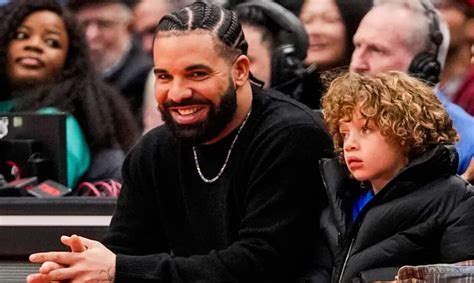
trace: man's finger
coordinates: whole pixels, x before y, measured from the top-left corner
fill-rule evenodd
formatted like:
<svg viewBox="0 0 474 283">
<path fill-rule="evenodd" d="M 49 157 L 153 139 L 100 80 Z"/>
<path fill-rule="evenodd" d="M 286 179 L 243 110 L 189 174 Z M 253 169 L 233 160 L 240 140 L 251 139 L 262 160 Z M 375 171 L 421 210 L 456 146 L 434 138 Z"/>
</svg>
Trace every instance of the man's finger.
<svg viewBox="0 0 474 283">
<path fill-rule="evenodd" d="M 48 275 L 48 278 L 51 280 L 57 281 L 70 280 L 75 279 L 73 280 L 78 280 L 77 273 L 77 272 L 74 268 L 70 267 L 66 268 L 62 268 L 51 271 Z M 81 282 L 80 281 L 76 281 L 79 282 Z"/>
<path fill-rule="evenodd" d="M 101 244 L 97 241 L 93 240 L 83 237 L 79 236 L 75 236 L 79 238 L 81 243 L 87 247 L 93 247 L 99 245 L 97 244 Z"/>
<path fill-rule="evenodd" d="M 27 276 L 26 281 L 28 283 L 48 283 L 53 282 L 46 276 L 48 275 L 38 273 L 36 274 L 31 274 Z"/>
<path fill-rule="evenodd" d="M 43 274 L 47 274 L 53 270 L 57 269 L 64 268 L 64 266 L 57 263 L 50 261 L 46 261 L 48 262 L 44 262 L 39 269 L 39 272 Z"/>
<path fill-rule="evenodd" d="M 61 238 L 61 242 L 66 245 L 70 247 L 72 252 L 82 252 L 86 250 L 87 248 L 81 241 L 80 237 L 76 235 L 72 235 L 71 237 L 66 236 L 62 236 Z"/>
<path fill-rule="evenodd" d="M 47 252 L 43 253 L 37 253 L 30 255 L 29 260 L 34 263 L 41 263 L 49 261 L 55 262 L 59 264 L 66 265 L 73 263 L 75 258 L 75 254 L 70 252 Z"/>
</svg>

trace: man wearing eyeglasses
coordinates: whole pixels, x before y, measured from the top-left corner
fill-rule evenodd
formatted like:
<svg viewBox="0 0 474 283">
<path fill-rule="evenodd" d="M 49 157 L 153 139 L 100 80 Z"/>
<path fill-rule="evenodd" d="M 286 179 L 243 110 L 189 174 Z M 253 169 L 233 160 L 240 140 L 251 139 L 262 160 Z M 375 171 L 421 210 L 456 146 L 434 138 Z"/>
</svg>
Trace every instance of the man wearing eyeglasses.
<svg viewBox="0 0 474 283">
<path fill-rule="evenodd" d="M 138 40 L 134 40 L 133 23 L 132 1 L 122 0 L 68 0 L 68 6 L 76 16 L 82 27 L 88 44 L 92 61 L 97 72 L 103 76 L 105 80 L 118 88 L 130 104 L 131 108 L 137 119 L 141 125 L 141 110 L 143 102 L 143 94 L 146 76 L 152 66 L 151 56 L 143 51 Z"/>
</svg>

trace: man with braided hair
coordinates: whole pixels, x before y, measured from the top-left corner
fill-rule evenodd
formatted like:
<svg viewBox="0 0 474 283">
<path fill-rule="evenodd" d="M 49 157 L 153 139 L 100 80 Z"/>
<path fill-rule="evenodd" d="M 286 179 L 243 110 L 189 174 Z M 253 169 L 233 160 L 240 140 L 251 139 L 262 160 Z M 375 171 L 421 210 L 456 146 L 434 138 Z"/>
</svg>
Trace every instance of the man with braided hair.
<svg viewBox="0 0 474 283">
<path fill-rule="evenodd" d="M 108 233 L 102 243 L 77 236 L 62 237 L 61 241 L 71 248 L 72 252 L 54 252 L 33 254 L 29 260 L 42 264 L 38 274 L 28 276 L 28 282 L 48 282 L 54 280 L 117 282 L 193 282 L 197 281 L 228 282 L 285 282 L 294 281 L 313 249 L 318 215 L 324 201 L 321 180 L 316 167 L 320 158 L 331 154 L 331 142 L 319 118 L 309 109 L 279 93 L 264 90 L 252 83 L 247 53 L 247 44 L 235 14 L 217 6 L 197 2 L 161 18 L 155 36 L 153 50 L 156 81 L 155 94 L 165 124 L 148 132 L 129 154 L 123 166 L 124 183 Z"/>
</svg>

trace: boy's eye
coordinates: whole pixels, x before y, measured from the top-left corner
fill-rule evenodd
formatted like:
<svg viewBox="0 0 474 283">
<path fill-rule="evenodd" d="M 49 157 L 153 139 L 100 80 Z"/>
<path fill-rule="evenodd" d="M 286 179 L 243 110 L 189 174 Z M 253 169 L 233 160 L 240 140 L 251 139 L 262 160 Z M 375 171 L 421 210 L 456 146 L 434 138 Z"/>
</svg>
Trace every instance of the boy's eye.
<svg viewBox="0 0 474 283">
<path fill-rule="evenodd" d="M 369 127 L 365 126 L 363 127 L 362 127 L 361 131 L 363 134 L 367 134 L 370 133 L 371 129 Z"/>
<path fill-rule="evenodd" d="M 340 132 L 340 135 L 344 141 L 347 139 L 348 135 L 348 133 L 346 132 Z"/>
</svg>

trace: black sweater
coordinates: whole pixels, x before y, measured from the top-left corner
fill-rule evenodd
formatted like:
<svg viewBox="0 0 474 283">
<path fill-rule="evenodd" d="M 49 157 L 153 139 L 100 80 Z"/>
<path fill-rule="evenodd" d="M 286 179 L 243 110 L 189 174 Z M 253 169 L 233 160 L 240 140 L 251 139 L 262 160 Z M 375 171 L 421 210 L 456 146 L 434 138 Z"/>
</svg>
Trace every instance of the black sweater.
<svg viewBox="0 0 474 283">
<path fill-rule="evenodd" d="M 239 281 L 291 281 L 308 257 L 307 249 L 314 245 L 315 229 L 313 229 L 324 197 L 324 191 L 317 169 L 318 159 L 331 154 L 330 139 L 323 129 L 320 119 L 315 117 L 309 109 L 279 94 L 258 93 L 254 91 L 252 112 L 236 143 L 224 173 L 215 183 L 204 183 L 198 176 L 191 148 L 177 144 L 166 126 L 159 127 L 145 136 L 127 157 L 123 167 L 124 185 L 104 244 L 118 254 L 116 264 L 116 282 L 138 282 L 147 281 L 181 282 L 208 281 L 218 282 Z M 210 178 L 215 176 L 223 163 L 235 132 L 216 144 L 198 147 L 199 159 L 204 176 Z M 211 169 L 208 164 L 218 164 Z"/>
<path fill-rule="evenodd" d="M 394 280 L 396 269 L 404 265 L 420 265 L 436 263 L 452 263 L 474 258 L 474 193 L 471 186 L 455 174 L 457 166 L 457 155 L 453 147 L 445 146 L 437 146 L 413 161 L 383 188 L 362 210 L 356 219 L 352 221 L 352 204 L 355 198 L 363 189 L 354 179 L 344 178 L 348 173 L 345 167 L 335 159 L 325 160 L 321 163 L 321 169 L 330 204 L 323 212 L 321 218 L 321 232 L 328 246 L 321 246 L 313 267 L 313 282 L 327 282 L 332 272 L 332 282 L 349 282 L 365 275 L 375 276 L 377 280 Z"/>
</svg>

